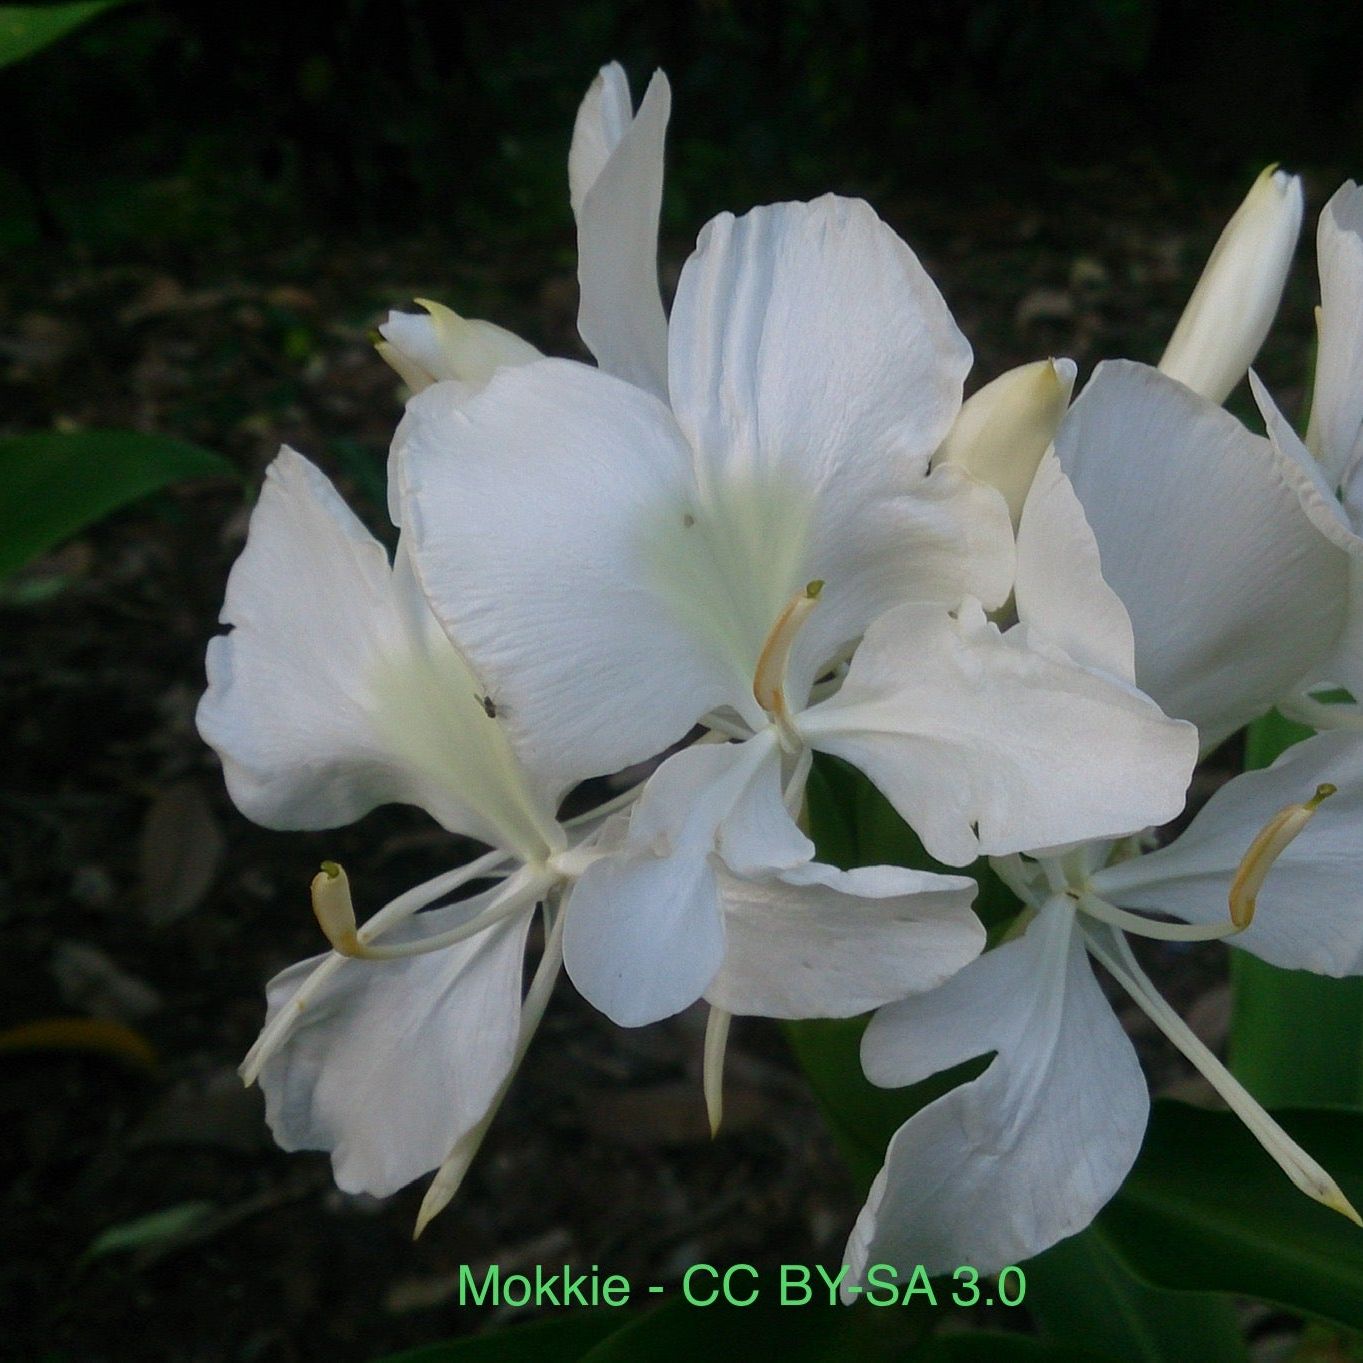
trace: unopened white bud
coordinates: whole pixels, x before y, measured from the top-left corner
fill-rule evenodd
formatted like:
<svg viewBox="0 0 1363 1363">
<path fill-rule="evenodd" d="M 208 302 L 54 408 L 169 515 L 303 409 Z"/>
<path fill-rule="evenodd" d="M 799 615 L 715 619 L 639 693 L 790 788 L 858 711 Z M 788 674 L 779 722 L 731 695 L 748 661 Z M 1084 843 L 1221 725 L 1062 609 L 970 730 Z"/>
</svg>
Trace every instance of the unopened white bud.
<svg viewBox="0 0 1363 1363">
<path fill-rule="evenodd" d="M 392 312 L 378 330 L 382 339 L 375 344 L 381 356 L 399 375 L 414 394 L 439 381 L 454 380 L 467 384 L 474 391 L 484 387 L 499 368 L 529 363 L 543 356 L 536 348 L 509 331 L 488 321 L 464 318 L 446 306 L 427 300 L 416 300 L 428 315 Z"/>
<path fill-rule="evenodd" d="M 935 456 L 934 463 L 953 463 L 997 489 L 1007 501 L 1015 528 L 1037 469 L 1067 409 L 1076 379 L 1076 365 L 1069 359 L 1048 359 L 1009 370 L 985 386 L 964 403 L 952 428 Z"/>
<path fill-rule="evenodd" d="M 1159 369 L 1215 403 L 1222 403 L 1246 374 L 1268 332 L 1280 302 L 1302 222 L 1303 198 L 1301 180 L 1270 165 L 1262 172 L 1220 236 L 1161 359 Z"/>
</svg>

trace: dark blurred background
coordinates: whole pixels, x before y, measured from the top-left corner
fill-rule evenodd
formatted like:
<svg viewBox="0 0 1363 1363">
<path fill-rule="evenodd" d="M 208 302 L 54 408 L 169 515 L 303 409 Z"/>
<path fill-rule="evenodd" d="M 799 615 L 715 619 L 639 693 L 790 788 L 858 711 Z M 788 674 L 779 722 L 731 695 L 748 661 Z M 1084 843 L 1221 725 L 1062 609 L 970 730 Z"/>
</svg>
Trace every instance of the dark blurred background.
<svg viewBox="0 0 1363 1363">
<path fill-rule="evenodd" d="M 368 338 L 385 309 L 425 295 L 514 327 L 545 349 L 575 355 L 575 259 L 564 166 L 576 103 L 604 60 L 623 60 L 637 91 L 659 65 L 674 86 L 661 258 L 666 293 L 701 223 L 716 210 L 837 190 L 865 194 L 924 257 L 977 351 L 976 383 L 1041 354 L 1156 359 L 1216 234 L 1264 163 L 1279 160 L 1307 176 L 1308 224 L 1341 177 L 1363 171 L 1363 5 L 1137 0 L 727 3 L 596 0 L 533 6 L 400 0 L 250 0 L 213 4 L 127 3 L 0 76 L 0 431 L 125 427 L 180 436 L 229 455 L 251 487 L 282 440 L 313 456 L 381 530 L 383 459 L 401 397 Z M 259 1025 L 268 975 L 319 947 L 304 888 L 322 856 L 339 857 L 371 906 L 466 854 L 415 811 L 387 810 L 331 835 L 268 834 L 237 815 L 191 722 L 228 568 L 242 544 L 249 498 L 223 481 L 177 488 L 125 510 L 0 587 L 0 702 L 6 739 L 0 789 L 0 917 L 7 969 L 0 1010 L 0 1149 L 0 1358 L 58 1362 L 360 1359 L 498 1323 L 453 1303 L 459 1264 L 596 1263 L 652 1281 L 674 1281 L 690 1262 L 834 1261 L 857 1203 L 776 1029 L 741 1021 L 734 1031 L 725 1133 L 710 1142 L 699 1098 L 700 1017 L 621 1034 L 563 990 L 459 1201 L 412 1247 L 417 1188 L 383 1205 L 335 1193 L 323 1157 L 280 1155 L 233 1070 Z M 1260 369 L 1289 406 L 1302 385 L 1314 285 L 1305 250 Z M 1170 952 L 1164 981 L 1213 1043 L 1226 1022 L 1220 956 Z M 42 1046 L 11 1044 L 16 1026 L 65 1018 L 103 1019 L 131 1032 L 50 1034 Z M 164 1210 L 184 1224 L 92 1255 L 101 1235 Z M 1131 1015 L 1157 1087 L 1182 1074 Z"/>
</svg>

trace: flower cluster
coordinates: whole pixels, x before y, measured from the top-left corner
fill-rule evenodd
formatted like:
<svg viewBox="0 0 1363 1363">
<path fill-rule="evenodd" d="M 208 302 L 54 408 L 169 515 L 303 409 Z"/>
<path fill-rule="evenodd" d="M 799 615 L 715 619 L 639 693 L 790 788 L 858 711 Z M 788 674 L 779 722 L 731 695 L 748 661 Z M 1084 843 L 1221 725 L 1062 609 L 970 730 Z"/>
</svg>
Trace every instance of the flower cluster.
<svg viewBox="0 0 1363 1363">
<path fill-rule="evenodd" d="M 1356 903 L 1363 752 L 1357 708 L 1321 696 L 1363 687 L 1363 192 L 1346 185 L 1321 217 L 1320 363 L 1304 442 L 1255 382 L 1269 436 L 1255 435 L 1219 405 L 1244 376 L 1273 319 L 1302 217 L 1300 183 L 1266 171 L 1224 234 L 1158 369 L 1118 360 L 1100 365 L 1071 408 L 1075 365 L 1048 359 L 1007 373 L 961 402 L 972 351 L 917 257 L 864 202 L 835 197 L 720 215 L 704 228 L 665 311 L 656 260 L 669 84 L 656 74 L 636 112 L 622 70 L 610 65 L 590 87 L 575 126 L 568 171 L 579 244 L 580 332 L 597 365 L 546 357 L 512 333 L 433 303 L 388 317 L 379 349 L 412 391 L 389 460 L 392 561 L 312 463 L 286 448 L 270 467 L 213 641 L 199 723 L 244 814 L 275 829 L 333 828 L 387 801 L 411 804 L 491 850 L 357 920 L 345 871 L 327 862 L 313 883 L 313 907 L 332 949 L 271 981 L 268 1020 L 242 1071 L 262 1084 L 280 1145 L 330 1151 L 340 1187 L 382 1195 L 434 1170 L 417 1230 L 452 1198 L 534 1033 L 560 971 L 617 1025 L 641 1026 L 706 1001 L 705 1098 L 716 1123 L 730 1017 L 846 1018 L 874 1010 L 862 1057 L 874 1083 L 903 1086 L 972 1058 L 992 1056 L 980 1074 L 924 1107 L 899 1130 L 848 1246 L 849 1288 L 870 1262 L 997 1268 L 1085 1226 L 1120 1184 L 1141 1144 L 1149 1103 L 1140 1067 L 1090 967 L 1096 959 L 1214 1084 L 1301 1189 L 1353 1216 L 1332 1180 L 1245 1092 L 1153 989 L 1127 938 L 1229 939 L 1270 961 L 1339 976 L 1363 971 L 1363 915 Z M 966 869 L 987 857 L 1023 907 L 987 951 L 972 875 L 880 865 L 845 871 L 820 862 L 803 823 L 805 788 L 816 752 L 849 762 L 881 791 L 939 865 Z M 1224 788 L 1167 847 L 1147 835 L 1181 813 L 1198 756 L 1273 705 L 1332 729 Z M 564 797 L 584 782 L 642 763 L 649 778 L 583 817 L 561 817 Z M 526 949 L 538 914 L 544 941 L 527 988 Z"/>
</svg>

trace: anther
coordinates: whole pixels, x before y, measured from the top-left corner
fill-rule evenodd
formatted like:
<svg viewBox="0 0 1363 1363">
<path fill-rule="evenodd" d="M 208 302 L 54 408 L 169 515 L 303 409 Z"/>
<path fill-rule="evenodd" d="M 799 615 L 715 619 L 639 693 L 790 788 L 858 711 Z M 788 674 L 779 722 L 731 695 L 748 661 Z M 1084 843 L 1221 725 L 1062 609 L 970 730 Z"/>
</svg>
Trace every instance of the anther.
<svg viewBox="0 0 1363 1363">
<path fill-rule="evenodd" d="M 357 934 L 356 921 L 347 874 L 337 862 L 324 861 L 319 872 L 311 881 L 311 898 L 313 911 L 322 930 L 335 951 L 346 956 L 359 955 L 363 949 Z"/>
<path fill-rule="evenodd" d="M 1271 817 L 1252 841 L 1237 869 L 1229 891 L 1229 910 L 1232 923 L 1239 929 L 1247 928 L 1253 920 L 1258 894 L 1272 866 L 1308 823 L 1325 800 L 1336 793 L 1337 787 L 1329 783 L 1321 783 L 1312 798 L 1304 802 L 1287 806 Z"/>
</svg>

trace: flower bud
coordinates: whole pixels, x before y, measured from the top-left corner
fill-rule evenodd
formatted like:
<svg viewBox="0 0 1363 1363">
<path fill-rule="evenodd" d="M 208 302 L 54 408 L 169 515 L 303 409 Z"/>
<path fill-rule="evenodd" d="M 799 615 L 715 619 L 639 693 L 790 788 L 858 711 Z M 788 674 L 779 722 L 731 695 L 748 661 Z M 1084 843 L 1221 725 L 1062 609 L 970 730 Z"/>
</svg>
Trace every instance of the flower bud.
<svg viewBox="0 0 1363 1363">
<path fill-rule="evenodd" d="M 1051 359 L 1024 365 L 1001 374 L 964 403 L 953 426 L 937 452 L 933 463 L 956 463 L 978 479 L 995 487 L 1005 498 L 1016 529 L 1032 479 L 1068 407 L 1076 376 L 1076 365 L 1069 359 Z"/>
<path fill-rule="evenodd" d="M 1270 166 L 1262 172 L 1220 236 L 1161 359 L 1159 369 L 1215 403 L 1221 404 L 1246 374 L 1269 329 L 1279 304 L 1302 222 L 1303 196 L 1300 179 Z"/>
<path fill-rule="evenodd" d="M 474 392 L 483 387 L 500 367 L 528 363 L 542 357 L 538 350 L 509 331 L 488 321 L 464 318 L 444 305 L 426 300 L 416 300 L 428 315 L 392 312 L 378 330 L 383 339 L 375 344 L 381 356 L 399 375 L 414 394 L 441 380 L 456 380 L 467 384 Z"/>
</svg>

